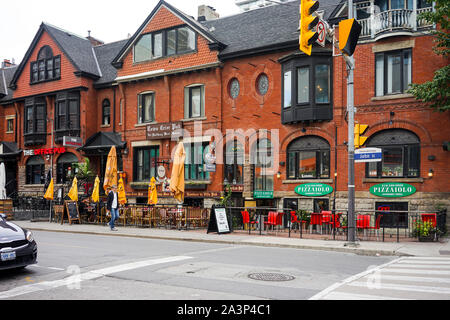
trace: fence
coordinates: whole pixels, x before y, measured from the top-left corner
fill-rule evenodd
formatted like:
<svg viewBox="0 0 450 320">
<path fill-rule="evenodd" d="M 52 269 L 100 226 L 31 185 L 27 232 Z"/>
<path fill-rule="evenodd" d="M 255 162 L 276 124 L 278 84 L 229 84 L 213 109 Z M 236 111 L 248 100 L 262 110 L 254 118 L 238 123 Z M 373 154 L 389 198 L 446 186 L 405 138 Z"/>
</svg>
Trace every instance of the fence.
<svg viewBox="0 0 450 320">
<path fill-rule="evenodd" d="M 412 241 L 418 239 L 436 240 L 440 236 L 446 234 L 446 212 L 431 213 L 427 212 L 371 210 L 359 210 L 355 212 L 353 225 L 349 223 L 347 210 L 324 211 L 320 213 L 308 212 L 300 210 L 268 208 L 255 208 L 228 207 L 227 212 L 234 232 L 244 232 L 249 234 L 270 235 L 316 239 L 339 240 L 348 241 L 349 230 L 353 227 L 358 240 L 383 241 Z"/>
</svg>

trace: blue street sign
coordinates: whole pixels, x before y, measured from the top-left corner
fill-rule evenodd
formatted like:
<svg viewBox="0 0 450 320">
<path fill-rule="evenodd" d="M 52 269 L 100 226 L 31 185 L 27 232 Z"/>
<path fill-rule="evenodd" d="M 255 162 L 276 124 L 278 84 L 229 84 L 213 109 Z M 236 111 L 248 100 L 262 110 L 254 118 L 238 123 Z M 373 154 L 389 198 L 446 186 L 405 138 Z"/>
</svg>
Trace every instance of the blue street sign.
<svg viewBox="0 0 450 320">
<path fill-rule="evenodd" d="M 355 162 L 377 162 L 382 161 L 382 150 L 379 148 L 361 148 L 363 149 L 359 149 L 355 150 L 355 154 L 354 156 Z"/>
</svg>

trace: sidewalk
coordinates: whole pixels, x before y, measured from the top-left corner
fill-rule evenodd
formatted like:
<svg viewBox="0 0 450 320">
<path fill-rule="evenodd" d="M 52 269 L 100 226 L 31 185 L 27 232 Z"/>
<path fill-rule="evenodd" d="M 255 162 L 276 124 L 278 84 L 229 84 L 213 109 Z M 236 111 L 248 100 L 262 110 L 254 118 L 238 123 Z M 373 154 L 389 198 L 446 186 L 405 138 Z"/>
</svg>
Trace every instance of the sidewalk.
<svg viewBox="0 0 450 320">
<path fill-rule="evenodd" d="M 118 231 L 114 232 L 110 231 L 108 227 L 103 225 L 81 224 L 74 224 L 70 225 L 66 223 L 62 225 L 58 223 L 21 221 L 11 221 L 24 228 L 34 231 L 46 231 L 115 236 L 122 236 L 154 239 L 175 240 L 205 242 L 220 243 L 238 245 L 250 245 L 304 249 L 336 251 L 367 255 L 408 256 L 422 256 L 435 257 L 440 256 L 450 258 L 450 242 L 448 238 L 443 239 L 439 242 L 426 243 L 416 242 L 402 242 L 398 243 L 386 242 L 364 241 L 358 242 L 358 246 L 350 246 L 344 241 L 302 239 L 240 234 L 223 234 L 211 233 L 207 234 L 205 230 L 172 230 L 148 228 L 124 227 L 117 226 Z"/>
</svg>

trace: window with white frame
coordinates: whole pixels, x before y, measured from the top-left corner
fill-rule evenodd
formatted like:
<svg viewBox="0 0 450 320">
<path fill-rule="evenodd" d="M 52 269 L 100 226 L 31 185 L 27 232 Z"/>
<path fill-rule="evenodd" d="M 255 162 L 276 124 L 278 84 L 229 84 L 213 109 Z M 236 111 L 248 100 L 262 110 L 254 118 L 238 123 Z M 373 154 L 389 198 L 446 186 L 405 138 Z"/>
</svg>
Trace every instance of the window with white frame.
<svg viewBox="0 0 450 320">
<path fill-rule="evenodd" d="M 155 119 L 155 93 L 153 92 L 146 92 L 138 95 L 138 124 L 148 123 L 149 122 L 153 122 Z"/>
</svg>

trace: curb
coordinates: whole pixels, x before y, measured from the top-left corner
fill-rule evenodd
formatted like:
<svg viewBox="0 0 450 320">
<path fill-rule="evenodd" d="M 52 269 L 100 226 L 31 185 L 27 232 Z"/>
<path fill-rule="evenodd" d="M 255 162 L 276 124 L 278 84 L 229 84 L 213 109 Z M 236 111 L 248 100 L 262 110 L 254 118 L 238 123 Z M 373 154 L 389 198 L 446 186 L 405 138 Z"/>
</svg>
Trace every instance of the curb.
<svg viewBox="0 0 450 320">
<path fill-rule="evenodd" d="M 188 237 L 169 237 L 153 235 L 145 235 L 129 234 L 105 232 L 99 231 L 100 232 L 72 230 L 58 230 L 35 227 L 28 227 L 27 229 L 34 231 L 40 231 L 66 233 L 109 236 L 120 237 L 125 237 L 147 239 L 168 240 L 194 242 L 204 242 L 222 244 L 241 245 L 258 246 L 263 247 L 286 248 L 308 250 L 332 251 L 337 252 L 350 253 L 367 256 L 414 256 L 412 255 L 389 250 L 384 250 L 366 249 L 343 247 L 332 247 L 308 245 L 289 244 L 271 243 L 263 243 L 239 240 L 227 240 L 207 239 L 203 239 Z"/>
</svg>

